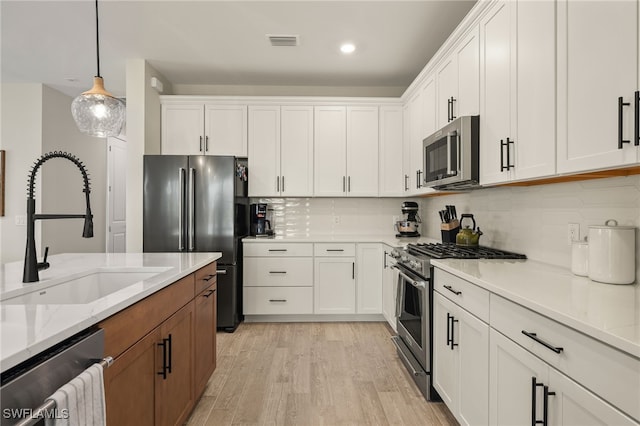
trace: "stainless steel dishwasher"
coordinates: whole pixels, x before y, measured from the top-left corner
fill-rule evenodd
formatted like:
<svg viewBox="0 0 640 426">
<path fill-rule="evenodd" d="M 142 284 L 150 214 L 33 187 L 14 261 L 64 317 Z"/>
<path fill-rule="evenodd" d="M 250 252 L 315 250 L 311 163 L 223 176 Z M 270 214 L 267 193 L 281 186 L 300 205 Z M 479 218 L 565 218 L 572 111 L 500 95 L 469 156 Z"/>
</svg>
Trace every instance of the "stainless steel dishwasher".
<svg viewBox="0 0 640 426">
<path fill-rule="evenodd" d="M 45 411 L 55 410 L 55 405 L 52 401 L 45 403 L 46 399 L 62 386 L 77 376 L 94 363 L 103 361 L 104 353 L 104 331 L 100 329 L 92 329 L 76 335 L 68 339 L 40 354 L 2 373 L 0 384 L 0 399 L 2 403 L 2 412 L 0 418 L 0 425 L 15 425 L 44 424 L 44 416 L 51 415 Z M 109 359 L 108 364 L 113 360 Z"/>
</svg>

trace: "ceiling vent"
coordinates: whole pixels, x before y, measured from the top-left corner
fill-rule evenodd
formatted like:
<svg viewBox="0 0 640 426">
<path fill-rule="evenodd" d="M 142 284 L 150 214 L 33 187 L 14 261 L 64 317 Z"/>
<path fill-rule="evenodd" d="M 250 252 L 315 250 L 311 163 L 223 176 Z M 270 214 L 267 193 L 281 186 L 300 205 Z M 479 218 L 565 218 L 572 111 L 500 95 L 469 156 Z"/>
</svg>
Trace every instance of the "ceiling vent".
<svg viewBox="0 0 640 426">
<path fill-rule="evenodd" d="M 272 46 L 296 46 L 299 44 L 298 41 L 299 40 L 297 35 L 268 35 L 267 36 Z"/>
</svg>

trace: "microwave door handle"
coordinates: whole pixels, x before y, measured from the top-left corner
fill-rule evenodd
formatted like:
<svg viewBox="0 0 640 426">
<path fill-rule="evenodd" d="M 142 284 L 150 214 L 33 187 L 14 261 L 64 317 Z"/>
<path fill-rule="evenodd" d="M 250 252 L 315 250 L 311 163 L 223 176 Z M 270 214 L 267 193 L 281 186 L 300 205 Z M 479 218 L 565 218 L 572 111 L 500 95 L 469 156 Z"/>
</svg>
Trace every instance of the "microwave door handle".
<svg viewBox="0 0 640 426">
<path fill-rule="evenodd" d="M 452 131 L 447 134 L 447 175 L 453 175 L 454 171 L 452 167 L 451 154 L 451 149 L 452 139 L 457 145 L 458 140 L 456 131 Z M 455 169 L 459 168 L 459 159 L 460 151 L 458 146 L 456 150 L 457 151 L 458 163 Z"/>
</svg>

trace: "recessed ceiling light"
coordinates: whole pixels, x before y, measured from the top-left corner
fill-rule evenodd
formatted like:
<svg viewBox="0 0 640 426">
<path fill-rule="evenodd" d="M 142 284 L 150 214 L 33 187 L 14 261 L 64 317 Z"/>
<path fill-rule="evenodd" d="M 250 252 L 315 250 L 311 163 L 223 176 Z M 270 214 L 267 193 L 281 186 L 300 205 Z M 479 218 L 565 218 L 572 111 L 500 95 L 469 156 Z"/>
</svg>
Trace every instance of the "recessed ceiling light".
<svg viewBox="0 0 640 426">
<path fill-rule="evenodd" d="M 354 52 L 356 48 L 354 44 L 350 43 L 345 43 L 341 45 L 340 49 L 342 53 L 346 54 L 350 54 Z"/>
</svg>

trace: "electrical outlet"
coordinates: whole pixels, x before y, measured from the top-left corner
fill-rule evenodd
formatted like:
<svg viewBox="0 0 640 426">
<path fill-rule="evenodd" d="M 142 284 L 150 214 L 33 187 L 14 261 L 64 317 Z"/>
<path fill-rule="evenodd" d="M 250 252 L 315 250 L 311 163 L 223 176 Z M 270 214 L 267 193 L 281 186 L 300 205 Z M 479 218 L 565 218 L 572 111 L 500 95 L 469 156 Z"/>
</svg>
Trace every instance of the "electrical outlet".
<svg viewBox="0 0 640 426">
<path fill-rule="evenodd" d="M 567 236 L 568 240 L 568 244 L 570 245 L 575 241 L 579 241 L 580 239 L 580 225 L 575 223 L 569 223 L 568 226 L 568 232 Z"/>
<path fill-rule="evenodd" d="M 339 224 L 340 222 L 340 216 L 333 216 L 334 222 L 334 224 Z"/>
<path fill-rule="evenodd" d="M 18 226 L 26 226 L 27 216 L 25 215 L 16 215 L 15 218 L 15 225 Z"/>
</svg>

